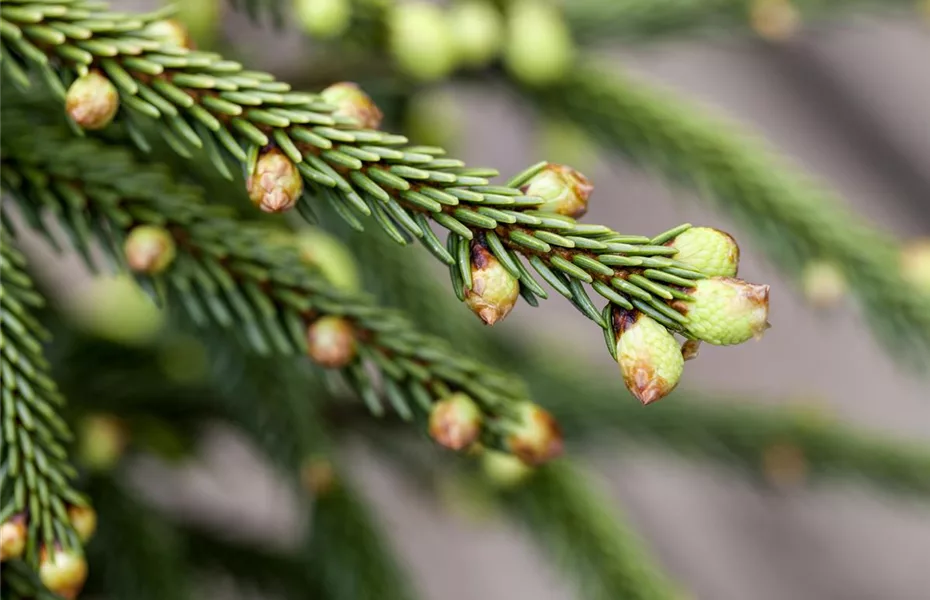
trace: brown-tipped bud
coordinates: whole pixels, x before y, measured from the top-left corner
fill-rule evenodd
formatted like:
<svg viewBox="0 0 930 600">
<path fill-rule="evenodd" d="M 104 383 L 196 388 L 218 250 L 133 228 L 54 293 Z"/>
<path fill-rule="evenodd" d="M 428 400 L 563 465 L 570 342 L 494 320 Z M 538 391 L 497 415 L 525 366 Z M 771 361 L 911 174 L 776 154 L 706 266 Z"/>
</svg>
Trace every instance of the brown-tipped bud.
<svg viewBox="0 0 930 600">
<path fill-rule="evenodd" d="M 802 273 L 802 290 L 805 297 L 812 305 L 818 308 L 826 308 L 834 306 L 840 302 L 847 293 L 846 280 L 839 268 L 832 263 L 821 261 L 815 261 L 806 265 Z"/>
<path fill-rule="evenodd" d="M 509 427 L 506 439 L 510 451 L 527 465 L 535 466 L 546 462 L 560 455 L 563 450 L 563 440 L 560 427 L 551 414 L 537 405 L 530 402 L 522 402 L 517 410 L 516 420 Z"/>
<path fill-rule="evenodd" d="M 930 239 L 921 239 L 910 243 L 904 246 L 901 254 L 902 264 L 901 262 L 903 276 L 920 290 L 929 295 L 930 295 Z"/>
<path fill-rule="evenodd" d="M 40 553 L 39 576 L 42 583 L 50 591 L 67 600 L 75 600 L 82 589 L 88 575 L 88 568 L 85 558 L 81 555 L 73 551 L 57 548 L 50 552 L 44 546 Z"/>
<path fill-rule="evenodd" d="M 577 170 L 567 166 L 549 163 L 520 188 L 525 195 L 542 198 L 545 202 L 539 206 L 539 210 L 555 213 L 575 218 L 581 218 L 587 211 L 589 197 L 593 190 L 593 186 L 589 180 Z"/>
<path fill-rule="evenodd" d="M 799 30 L 801 23 L 800 16 L 797 10 L 790 0 L 754 0 L 750 9 L 750 21 L 752 29 L 762 38 L 772 41 L 783 41 L 789 39 Z"/>
<path fill-rule="evenodd" d="M 73 505 L 68 508 L 68 516 L 72 526 L 77 534 L 82 544 L 86 544 L 92 537 L 97 528 L 97 515 L 93 508 L 86 506 L 79 506 Z"/>
<path fill-rule="evenodd" d="M 677 385 L 683 372 L 684 358 L 682 350 L 673 336 L 660 324 L 643 313 L 616 308 L 613 315 L 613 326 L 617 340 L 616 353 L 619 366 L 626 386 L 630 391 L 642 404 L 647 405 L 659 400 L 671 392 Z"/>
<path fill-rule="evenodd" d="M 481 431 L 482 423 L 482 414 L 476 403 L 467 395 L 463 393 L 454 393 L 448 397 L 435 403 L 432 408 L 429 420 L 429 434 L 437 443 L 447 448 L 458 451 L 467 447 L 476 441 Z"/>
<path fill-rule="evenodd" d="M 510 454 L 491 450 L 487 450 L 482 454 L 481 461 L 484 474 L 491 483 L 497 487 L 505 489 L 515 487 L 524 482 L 533 473 L 533 469 L 521 460 Z"/>
<path fill-rule="evenodd" d="M 283 152 L 275 147 L 264 152 L 259 158 L 252 173 L 246 183 L 250 200 L 263 211 L 271 213 L 282 212 L 293 207 L 296 203 L 303 191 L 303 182 L 297 167 Z"/>
<path fill-rule="evenodd" d="M 347 117 L 353 119 L 361 129 L 376 129 L 380 126 L 383 115 L 379 108 L 373 101 L 356 83 L 348 82 L 340 82 L 332 85 L 323 90 L 320 95 L 325 102 L 336 107 L 334 115 Z"/>
<path fill-rule="evenodd" d="M 144 31 L 146 34 L 167 46 L 192 49 L 194 46 L 187 29 L 182 23 L 174 19 L 166 19 L 153 22 L 146 27 Z"/>
<path fill-rule="evenodd" d="M 315 497 L 324 495 L 334 489 L 336 482 L 335 472 L 331 461 L 325 457 L 319 456 L 316 456 L 306 459 L 301 467 L 300 474 L 300 478 L 304 487 L 311 495 Z"/>
<path fill-rule="evenodd" d="M 96 130 L 104 128 L 112 121 L 118 110 L 120 104 L 118 91 L 111 81 L 97 71 L 91 71 L 73 82 L 67 91 L 66 100 L 66 111 L 73 121 L 82 128 L 88 130 Z"/>
<path fill-rule="evenodd" d="M 27 528 L 25 515 L 19 514 L 11 517 L 0 526 L 0 561 L 15 559 L 19 558 L 23 555 L 27 541 Z"/>
<path fill-rule="evenodd" d="M 493 325 L 507 316 L 515 305 L 519 296 L 519 282 L 497 259 L 481 240 L 475 239 L 470 245 L 472 285 L 471 289 L 465 289 L 465 303 L 486 325 Z"/>
<path fill-rule="evenodd" d="M 356 357 L 356 341 L 354 329 L 351 323 L 341 317 L 331 316 L 326 316 L 318 319 L 309 326 L 307 335 L 308 341 L 308 355 L 318 364 L 327 368 L 341 368 L 346 366 Z"/>
<path fill-rule="evenodd" d="M 129 440 L 128 430 L 124 423 L 116 417 L 101 414 L 86 417 L 80 421 L 78 428 L 78 458 L 83 465 L 92 470 L 101 471 L 107 471 L 113 468 L 119 461 Z"/>
<path fill-rule="evenodd" d="M 768 320 L 770 286 L 753 284 L 738 279 L 716 277 L 697 281 L 694 288 L 689 289 L 692 301 L 675 303 L 677 307 L 690 319 L 686 326 L 690 333 L 699 339 L 715 345 L 733 345 L 742 343 L 754 338 L 759 339 L 770 326 Z"/>
<path fill-rule="evenodd" d="M 674 256 L 675 260 L 682 262 L 696 269 L 707 276 L 732 277 L 737 274 L 740 255 L 740 250 L 734 238 L 729 234 L 717 229 L 705 227 L 691 227 L 677 236 L 666 244 L 677 249 L 678 253 Z"/>
<path fill-rule="evenodd" d="M 173 238 L 169 232 L 161 227 L 144 225 L 135 227 L 126 238 L 124 245 L 124 250 L 128 265 L 135 272 L 150 274 L 157 274 L 163 272 L 174 260 L 176 253 L 176 246 Z"/>
</svg>

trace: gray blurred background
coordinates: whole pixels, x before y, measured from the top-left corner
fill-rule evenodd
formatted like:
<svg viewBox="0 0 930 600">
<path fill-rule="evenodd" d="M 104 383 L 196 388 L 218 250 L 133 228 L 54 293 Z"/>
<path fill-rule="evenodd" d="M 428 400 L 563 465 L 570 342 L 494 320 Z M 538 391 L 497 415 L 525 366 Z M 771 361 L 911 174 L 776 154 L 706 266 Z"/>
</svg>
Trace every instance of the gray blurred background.
<svg viewBox="0 0 930 600">
<path fill-rule="evenodd" d="M 753 128 L 806 171 L 818 175 L 876 224 L 905 237 L 930 236 L 930 27 L 917 21 L 860 19 L 804 31 L 797 40 L 776 47 L 745 39 L 680 41 L 614 51 L 616 63 Z M 667 571 L 701 600 L 919 600 L 930 598 L 930 510 L 925 506 L 849 487 L 762 492 L 721 471 L 668 456 L 605 450 L 586 460 L 602 485 Z M 656 179 L 607 157 L 587 170 L 597 186 L 588 219 L 631 233 L 656 233 L 682 221 L 710 225 L 734 232 L 744 251 L 741 276 L 772 284 L 771 329 L 762 341 L 734 348 L 708 348 L 690 365 L 684 385 L 728 393 L 758 392 L 800 402 L 814 402 L 837 419 L 904 437 L 930 440 L 930 384 L 904 374 L 878 349 L 861 323 L 868 317 L 845 305 L 823 313 L 806 306 L 794 283 L 783 279 L 752 247 L 752 237 L 684 192 L 670 190 Z M 518 534 L 497 521 L 474 518 L 417 494 L 360 442 L 351 457 L 353 475 L 366 491 L 424 598 L 438 600 L 553 600 L 573 597 L 573 591 Z M 205 507 L 218 519 L 241 515 L 244 527 L 289 533 L 297 513 L 283 487 L 270 476 L 242 444 L 219 431 L 204 450 L 202 463 L 177 474 L 148 463 L 139 466 L 140 483 L 166 477 L 181 481 L 188 493 L 159 499 L 168 505 Z M 540 158 L 524 108 L 501 96 L 464 89 L 458 91 L 469 127 L 463 159 L 511 173 Z M 516 335 L 532 335 L 534 319 L 546 318 L 575 352 L 602 366 L 604 378 L 619 376 L 602 346 L 601 334 L 566 303 L 553 301 L 533 310 L 524 305 L 503 326 Z M 239 14 L 223 17 L 236 42 L 255 49 L 249 66 L 312 75 L 313 63 L 303 57 L 300 35 L 258 30 Z M 63 285 L 82 284 L 76 265 L 49 266 Z M 153 2 L 125 0 L 113 3 L 131 11 L 153 6 Z"/>
</svg>

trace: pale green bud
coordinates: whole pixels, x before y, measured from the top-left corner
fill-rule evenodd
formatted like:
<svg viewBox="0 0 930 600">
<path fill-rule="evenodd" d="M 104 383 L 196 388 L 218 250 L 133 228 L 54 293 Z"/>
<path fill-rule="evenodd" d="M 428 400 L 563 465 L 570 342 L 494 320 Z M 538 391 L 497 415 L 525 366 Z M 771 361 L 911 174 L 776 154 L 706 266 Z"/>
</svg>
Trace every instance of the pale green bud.
<svg viewBox="0 0 930 600">
<path fill-rule="evenodd" d="M 131 276 L 122 274 L 117 276 L 96 278 L 89 281 L 75 293 L 75 301 L 70 305 L 75 321 L 84 328 L 97 336 L 126 345 L 146 345 L 161 331 L 165 321 L 165 315 Z"/>
<path fill-rule="evenodd" d="M 819 308 L 834 306 L 843 299 L 847 292 L 847 287 L 845 278 L 837 266 L 829 262 L 819 261 L 812 261 L 805 266 L 802 273 L 802 290 L 806 299 Z"/>
<path fill-rule="evenodd" d="M 80 421 L 78 428 L 78 437 L 77 455 L 81 463 L 89 469 L 99 471 L 109 471 L 118 463 L 129 440 L 129 433 L 125 424 L 119 419 L 113 416 L 104 414 L 94 414 L 86 417 Z"/>
<path fill-rule="evenodd" d="M 111 123 L 117 112 L 120 104 L 118 91 L 111 81 L 97 71 L 90 71 L 73 82 L 66 93 L 66 110 L 71 119 L 82 128 L 88 130 L 96 130 L 104 128 Z"/>
<path fill-rule="evenodd" d="M 715 277 L 697 281 L 694 288 L 688 290 L 694 301 L 689 302 L 676 302 L 675 306 L 690 319 L 687 325 L 688 330 L 699 339 L 715 345 L 732 345 L 739 344 L 754 338 L 759 339 L 770 326 L 768 320 L 770 286 L 753 284 L 738 279 Z"/>
<path fill-rule="evenodd" d="M 491 450 L 485 450 L 481 457 L 481 465 L 485 476 L 497 487 L 506 489 L 514 487 L 525 481 L 533 473 L 533 469 L 521 460 L 512 455 L 502 452 Z"/>
<path fill-rule="evenodd" d="M 481 431 L 483 416 L 477 404 L 467 395 L 463 393 L 454 393 L 448 397 L 435 403 L 431 410 L 429 420 L 429 434 L 437 443 L 447 448 L 458 451 L 468 447 L 477 440 Z"/>
<path fill-rule="evenodd" d="M 587 212 L 589 197 L 593 190 L 593 185 L 585 176 L 576 170 L 567 166 L 549 163 L 520 188 L 525 195 L 542 198 L 546 202 L 539 206 L 538 210 L 555 213 L 575 218 L 579 218 Z"/>
<path fill-rule="evenodd" d="M 641 312 L 615 309 L 613 317 L 613 325 L 617 340 L 616 355 L 625 385 L 636 398 L 646 406 L 668 395 L 678 384 L 684 368 L 684 359 L 682 351 L 678 343 L 665 327 Z"/>
<path fill-rule="evenodd" d="M 515 305 L 519 296 L 519 282 L 497 259 L 480 240 L 474 239 L 470 245 L 471 260 L 472 287 L 465 290 L 465 303 L 486 325 L 493 325 L 507 316 Z"/>
<path fill-rule="evenodd" d="M 453 34 L 458 57 L 461 63 L 471 67 L 482 67 L 491 62 L 500 50 L 503 33 L 503 20 L 499 11 L 492 3 L 485 0 L 462 0 L 454 4 L 449 11 L 450 29 Z"/>
<path fill-rule="evenodd" d="M 358 291 L 361 287 L 360 276 L 356 262 L 350 251 L 337 239 L 319 228 L 308 228 L 298 233 L 296 240 L 301 259 L 305 262 L 319 269 L 325 279 L 338 288 L 351 292 Z"/>
<path fill-rule="evenodd" d="M 434 86 L 418 92 L 411 97 L 404 116 L 406 136 L 422 144 L 439 146 L 449 149 L 462 139 L 464 118 L 460 100 L 453 91 L 443 87 Z"/>
<path fill-rule="evenodd" d="M 507 432 L 506 441 L 511 452 L 527 465 L 536 466 L 548 461 L 562 454 L 564 444 L 560 427 L 551 414 L 536 404 L 529 402 L 522 402 L 517 408 L 514 422 L 506 424 Z"/>
<path fill-rule="evenodd" d="M 88 566 L 85 557 L 72 550 L 66 550 L 58 546 L 50 552 L 44 545 L 40 553 L 39 570 L 39 577 L 43 585 L 50 591 L 60 596 L 66 600 L 75 600 L 81 592 L 88 574 Z"/>
<path fill-rule="evenodd" d="M 323 90 L 320 95 L 325 102 L 336 107 L 333 115 L 352 118 L 361 129 L 376 129 L 380 126 L 383 115 L 381 111 L 368 95 L 355 83 L 349 82 L 340 82 L 332 85 Z"/>
<path fill-rule="evenodd" d="M 24 514 L 18 514 L 11 517 L 0 525 L 0 561 L 19 559 L 23 555 L 27 542 L 27 528 L 26 519 Z"/>
<path fill-rule="evenodd" d="M 927 294 L 930 294 L 930 239 L 921 239 L 907 244 L 902 250 L 901 258 L 902 260 L 902 273 L 904 277 L 920 290 Z"/>
<path fill-rule="evenodd" d="M 429 2 L 415 1 L 398 4 L 390 9 L 388 25 L 390 51 L 400 69 L 410 76 L 425 81 L 441 79 L 454 69 L 455 50 L 446 16 L 441 7 Z"/>
<path fill-rule="evenodd" d="M 298 20 L 305 31 L 312 36 L 324 39 L 329 39 L 337 37 L 346 32 L 351 22 L 352 10 L 351 0 L 297 0 L 295 7 Z"/>
<path fill-rule="evenodd" d="M 246 183 L 249 197 L 254 204 L 263 211 L 271 213 L 282 212 L 293 207 L 300 197 L 303 191 L 303 181 L 297 168 L 291 160 L 282 152 L 276 148 L 272 148 L 260 156 L 253 172 L 249 177 Z"/>
<path fill-rule="evenodd" d="M 733 277 L 737 273 L 740 256 L 740 250 L 734 238 L 728 233 L 710 227 L 693 227 L 680 234 L 670 241 L 666 245 L 676 248 L 678 252 L 673 258 L 690 266 L 710 277 Z"/>
<path fill-rule="evenodd" d="M 174 19 L 166 19 L 153 22 L 144 29 L 144 33 L 156 39 L 160 42 L 168 46 L 183 48 L 191 48 L 193 45 L 186 27 L 180 22 Z"/>
<path fill-rule="evenodd" d="M 69 520 L 77 535 L 82 544 L 86 544 L 92 537 L 97 527 L 97 515 L 93 508 L 86 506 L 81 506 L 73 505 L 68 508 L 68 514 Z"/>
<path fill-rule="evenodd" d="M 173 237 L 166 229 L 157 226 L 141 225 L 131 230 L 124 243 L 124 251 L 129 267 L 136 272 L 150 274 L 157 274 L 162 272 L 172 264 L 176 254 L 176 247 Z"/>
<path fill-rule="evenodd" d="M 508 17 L 508 29 L 504 55 L 505 65 L 517 78 L 531 85 L 542 85 L 554 82 L 567 74 L 574 57 L 574 48 L 570 33 L 558 9 L 549 3 L 532 0 L 519 0 L 510 5 Z"/>
<path fill-rule="evenodd" d="M 318 364 L 327 368 L 341 368 L 346 366 L 356 357 L 356 342 L 354 330 L 350 322 L 340 317 L 332 316 L 326 316 L 318 319 L 312 323 L 308 329 L 308 355 Z"/>
</svg>

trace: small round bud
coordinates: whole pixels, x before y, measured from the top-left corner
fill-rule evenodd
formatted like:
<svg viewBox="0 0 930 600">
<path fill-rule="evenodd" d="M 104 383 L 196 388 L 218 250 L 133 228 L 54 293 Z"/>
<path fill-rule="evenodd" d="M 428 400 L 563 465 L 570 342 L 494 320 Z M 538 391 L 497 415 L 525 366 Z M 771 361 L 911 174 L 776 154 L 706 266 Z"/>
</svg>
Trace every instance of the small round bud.
<svg viewBox="0 0 930 600">
<path fill-rule="evenodd" d="M 389 46 L 392 55 L 401 70 L 411 77 L 426 81 L 437 80 L 449 74 L 454 69 L 455 51 L 446 17 L 442 9 L 433 3 L 421 1 L 399 3 L 391 8 L 388 22 Z"/>
<path fill-rule="evenodd" d="M 800 16 L 794 5 L 788 0 L 754 0 L 750 9 L 750 23 L 753 30 L 762 38 L 774 42 L 787 40 L 795 34 L 800 27 Z"/>
<path fill-rule="evenodd" d="M 454 4 L 449 11 L 450 27 L 460 63 L 472 67 L 481 67 L 490 63 L 500 50 L 503 36 L 503 19 L 498 9 L 488 0 L 463 0 Z"/>
<path fill-rule="evenodd" d="M 349 82 L 341 82 L 329 86 L 320 93 L 321 98 L 327 103 L 335 106 L 334 115 L 352 118 L 361 129 L 376 129 L 380 126 L 383 115 L 381 111 L 368 95 L 355 83 Z"/>
<path fill-rule="evenodd" d="M 19 514 L 11 517 L 0 525 L 0 561 L 20 558 L 23 555 L 27 541 L 27 528 L 25 515 Z"/>
<path fill-rule="evenodd" d="M 295 4 L 297 18 L 301 26 L 309 35 L 323 39 L 330 39 L 335 38 L 345 33 L 350 24 L 352 15 L 352 6 L 350 0 L 298 0 Z"/>
<path fill-rule="evenodd" d="M 327 368 L 341 368 L 347 366 L 356 356 L 356 343 L 354 330 L 350 322 L 340 317 L 332 316 L 326 316 L 318 319 L 309 326 L 307 335 L 308 341 L 308 355 L 318 364 Z"/>
<path fill-rule="evenodd" d="M 182 48 L 192 48 L 192 43 L 189 33 L 185 25 L 175 19 L 166 19 L 153 22 L 144 29 L 144 33 L 154 38 L 166 46 Z"/>
<path fill-rule="evenodd" d="M 435 403 L 431 409 L 429 421 L 429 434 L 439 444 L 447 448 L 458 451 L 464 449 L 476 441 L 481 431 L 482 421 L 482 414 L 476 403 L 467 395 L 463 393 L 456 393 Z"/>
<path fill-rule="evenodd" d="M 121 274 L 113 277 L 102 277 L 92 279 L 75 293 L 75 300 L 71 308 L 76 322 L 84 329 L 91 332 L 96 336 L 125 345 L 147 345 L 159 334 L 165 322 L 165 315 L 130 275 Z"/>
<path fill-rule="evenodd" d="M 902 273 L 904 277 L 920 290 L 929 295 L 930 295 L 930 239 L 922 239 L 907 244 L 902 250 L 901 258 L 902 260 Z"/>
<path fill-rule="evenodd" d="M 520 188 L 525 195 L 543 198 L 546 202 L 539 206 L 538 210 L 550 212 L 575 218 L 579 218 L 587 212 L 588 204 L 588 199 L 593 190 L 593 186 L 585 176 L 571 167 L 550 163 Z"/>
<path fill-rule="evenodd" d="M 805 297 L 813 306 L 820 308 L 825 308 L 833 306 L 839 303 L 847 293 L 846 281 L 841 271 L 832 263 L 821 261 L 814 261 L 806 265 L 802 273 L 802 290 Z"/>
<path fill-rule="evenodd" d="M 666 396 L 677 386 L 684 368 L 684 358 L 682 350 L 673 336 L 660 324 L 651 318 L 640 312 L 620 309 L 615 309 L 613 315 L 613 326 L 617 338 L 616 355 L 625 385 L 636 398 L 646 406 Z"/>
<path fill-rule="evenodd" d="M 117 112 L 120 104 L 118 91 L 111 81 L 97 71 L 90 71 L 73 82 L 67 91 L 66 100 L 66 110 L 71 119 L 82 128 L 88 130 L 99 130 L 110 124 Z"/>
<path fill-rule="evenodd" d="M 734 277 L 737 273 L 740 256 L 740 250 L 734 238 L 729 234 L 714 228 L 702 227 L 692 227 L 677 236 L 665 244 L 678 250 L 673 258 L 690 266 L 710 277 Z"/>
<path fill-rule="evenodd" d="M 303 192 L 303 181 L 297 168 L 291 160 L 277 148 L 271 148 L 262 154 L 259 158 L 252 173 L 246 183 L 249 197 L 254 204 L 263 211 L 271 213 L 282 212 L 293 207 Z"/>
<path fill-rule="evenodd" d="M 72 551 L 57 548 L 50 552 L 44 546 L 40 553 L 39 576 L 42 583 L 50 591 L 67 600 L 73 600 L 77 598 L 87 578 L 88 568 L 85 558 L 81 555 Z"/>
<path fill-rule="evenodd" d="M 738 279 L 714 277 L 697 281 L 694 288 L 688 290 L 694 301 L 676 303 L 676 307 L 690 319 L 687 325 L 688 330 L 699 339 L 715 345 L 732 345 L 739 344 L 754 338 L 759 339 L 769 327 L 768 319 L 770 286 L 751 284 Z"/>
<path fill-rule="evenodd" d="M 487 450 L 481 456 L 481 465 L 485 476 L 495 487 L 506 489 L 515 487 L 527 480 L 533 474 L 533 469 L 521 460 L 512 455 L 502 452 Z"/>
<path fill-rule="evenodd" d="M 296 240 L 301 259 L 306 263 L 319 269 L 325 278 L 336 287 L 348 291 L 358 291 L 361 287 L 360 277 L 357 264 L 350 251 L 337 239 L 321 229 L 315 228 L 308 228 L 298 233 Z"/>
<path fill-rule="evenodd" d="M 331 461 L 324 457 L 318 456 L 307 458 L 301 467 L 300 474 L 301 481 L 305 489 L 314 497 L 325 495 L 335 487 L 336 481 L 335 473 Z"/>
<path fill-rule="evenodd" d="M 157 274 L 163 272 L 174 260 L 176 253 L 176 248 L 174 240 L 170 233 L 162 227 L 144 225 L 135 227 L 126 238 L 124 245 L 124 251 L 129 267 L 136 272 L 150 274 Z"/>
<path fill-rule="evenodd" d="M 511 4 L 508 16 L 508 28 L 504 56 L 506 66 L 517 78 L 531 85 L 542 85 L 554 82 L 567 73 L 574 57 L 574 48 L 570 33 L 560 13 L 551 3 L 532 0 L 519 0 Z"/>
<path fill-rule="evenodd" d="M 404 113 L 405 135 L 421 144 L 438 146 L 450 149 L 460 144 L 463 137 L 465 120 L 460 99 L 454 91 L 444 87 L 435 86 L 415 93 L 410 99 Z"/>
<path fill-rule="evenodd" d="M 516 421 L 511 424 L 506 439 L 510 451 L 527 465 L 535 466 L 546 462 L 560 455 L 563 450 L 563 441 L 560 427 L 551 414 L 537 405 L 530 402 L 523 402 L 517 409 Z"/>
<path fill-rule="evenodd" d="M 129 439 L 127 428 L 124 423 L 115 417 L 108 415 L 91 415 L 81 420 L 78 426 L 78 458 L 88 469 L 100 471 L 108 471 L 116 465 L 122 456 Z"/>
<path fill-rule="evenodd" d="M 507 316 L 514 307 L 519 296 L 519 282 L 496 258 L 480 240 L 474 239 L 470 245 L 471 260 L 472 288 L 465 290 L 465 303 L 486 325 L 493 325 Z"/>
<path fill-rule="evenodd" d="M 79 506 L 73 505 L 68 508 L 68 517 L 82 544 L 86 544 L 92 537 L 97 528 L 97 515 L 93 508 L 86 506 Z"/>
</svg>

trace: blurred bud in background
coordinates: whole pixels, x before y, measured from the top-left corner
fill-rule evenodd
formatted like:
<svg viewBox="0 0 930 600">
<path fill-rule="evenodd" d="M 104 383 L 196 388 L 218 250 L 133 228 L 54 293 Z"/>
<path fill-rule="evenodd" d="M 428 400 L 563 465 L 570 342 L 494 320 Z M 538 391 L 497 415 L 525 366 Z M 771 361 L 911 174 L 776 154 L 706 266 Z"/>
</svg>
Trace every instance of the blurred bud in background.
<svg viewBox="0 0 930 600">
<path fill-rule="evenodd" d="M 517 0 L 508 4 L 506 44 L 504 54 L 504 62 L 509 71 L 518 79 L 530 85 L 544 85 L 556 81 L 566 74 L 574 58 L 574 48 L 571 35 L 559 10 L 551 3 L 540 0 Z"/>
<path fill-rule="evenodd" d="M 108 471 L 115 467 L 121 458 L 129 439 L 129 433 L 126 424 L 117 417 L 107 414 L 90 414 L 82 418 L 77 424 L 77 458 L 84 467 L 96 471 Z"/>
<path fill-rule="evenodd" d="M 503 17 L 498 9 L 488 0 L 459 0 L 450 7 L 448 15 L 458 60 L 461 65 L 474 68 L 487 66 L 500 53 L 504 29 Z"/>
<path fill-rule="evenodd" d="M 920 290 L 929 295 L 930 295 L 930 238 L 923 238 L 911 242 L 905 245 L 902 251 L 902 269 L 904 277 Z"/>
<path fill-rule="evenodd" d="M 350 0 L 295 0 L 294 6 L 297 19 L 303 30 L 311 36 L 323 39 L 330 39 L 340 36 L 348 29 L 352 15 L 352 6 Z"/>
<path fill-rule="evenodd" d="M 301 258 L 304 262 L 317 268 L 330 283 L 343 290 L 353 292 L 361 289 L 361 278 L 357 264 L 353 256 L 347 247 L 337 239 L 321 229 L 312 227 L 305 227 L 296 233 L 296 239 Z"/>
<path fill-rule="evenodd" d="M 412 78 L 424 81 L 434 81 L 445 77 L 455 68 L 456 52 L 447 17 L 441 7 L 426 1 L 415 1 L 396 4 L 391 8 L 388 20 L 389 42 L 390 51 L 400 70 Z"/>
<path fill-rule="evenodd" d="M 184 0 L 180 2 L 171 0 L 164 2 L 176 8 L 173 18 L 185 27 L 190 38 L 193 42 L 194 47 L 202 49 L 211 48 L 216 46 L 222 33 L 222 22 L 225 2 L 221 0 Z"/>
<path fill-rule="evenodd" d="M 409 138 L 416 144 L 440 146 L 452 152 L 461 147 L 464 117 L 461 105 L 454 92 L 447 88 L 430 88 L 413 95 L 405 114 L 405 131 Z"/>
<path fill-rule="evenodd" d="M 800 28 L 801 24 L 800 16 L 797 10 L 790 0 L 753 0 L 750 7 L 750 25 L 757 35 L 769 41 L 777 42 L 786 40 L 795 35 Z"/>
<path fill-rule="evenodd" d="M 833 307 L 840 303 L 848 291 L 846 280 L 842 273 L 834 264 L 824 261 L 812 261 L 806 265 L 802 273 L 802 292 L 810 304 L 817 308 L 828 308 Z"/>
<path fill-rule="evenodd" d="M 121 275 L 114 277 L 104 277 L 92 280 L 76 294 L 71 310 L 77 325 L 92 334 L 111 341 L 129 345 L 145 345 L 160 333 L 164 324 L 164 316 L 152 300 L 131 277 Z"/>
</svg>

